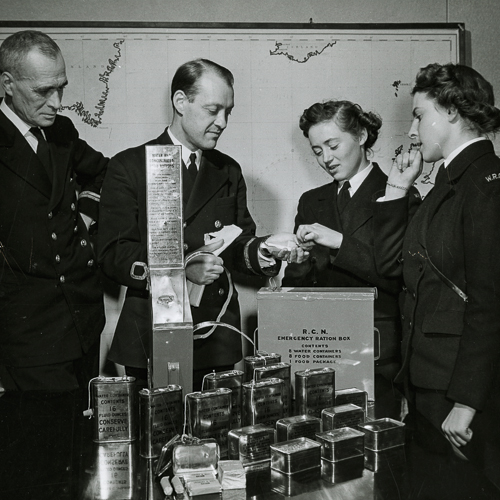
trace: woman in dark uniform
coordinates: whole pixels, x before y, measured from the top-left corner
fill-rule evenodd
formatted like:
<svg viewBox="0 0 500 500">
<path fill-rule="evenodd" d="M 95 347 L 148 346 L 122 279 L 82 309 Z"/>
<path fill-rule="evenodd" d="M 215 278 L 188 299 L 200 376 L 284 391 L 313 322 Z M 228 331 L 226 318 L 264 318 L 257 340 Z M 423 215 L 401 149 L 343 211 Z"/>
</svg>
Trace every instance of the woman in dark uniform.
<svg viewBox="0 0 500 500">
<path fill-rule="evenodd" d="M 381 337 L 381 355 L 376 367 L 375 389 L 378 415 L 399 417 L 399 402 L 392 384 L 393 379 L 400 366 L 400 348 L 401 328 L 398 304 L 398 294 L 402 288 L 401 278 L 380 278 L 376 270 L 373 255 L 372 225 L 374 200 L 384 194 L 387 177 L 375 162 L 370 161 L 370 152 L 377 139 L 382 122 L 379 116 L 371 112 L 365 112 L 360 106 L 349 101 L 329 101 L 314 104 L 304 111 L 299 124 L 320 166 L 333 178 L 332 182 L 306 192 L 300 197 L 295 223 L 296 235 L 316 244 L 311 250 L 311 258 L 304 263 L 287 265 L 283 286 L 320 287 L 378 287 L 378 297 L 375 302 L 375 326 L 379 329 Z M 412 207 L 419 198 L 413 197 Z"/>
<path fill-rule="evenodd" d="M 500 391 L 499 368 L 500 346 L 500 162 L 487 135 L 500 130 L 500 110 L 495 107 L 492 86 L 476 71 L 466 66 L 430 64 L 418 72 L 413 90 L 413 121 L 409 134 L 412 141 L 420 143 L 420 151 L 398 158 L 390 172 L 384 202 L 377 203 L 374 228 L 377 264 L 382 275 L 395 277 L 403 274 L 406 290 L 403 312 L 403 367 L 399 375 L 404 382 L 410 403 L 439 429 L 443 431 L 449 442 L 469 457 L 480 461 L 492 478 L 499 484 L 500 466 Z M 406 194 L 421 170 L 422 159 L 428 162 L 445 160 L 436 177 L 435 185 L 408 224 Z"/>
</svg>

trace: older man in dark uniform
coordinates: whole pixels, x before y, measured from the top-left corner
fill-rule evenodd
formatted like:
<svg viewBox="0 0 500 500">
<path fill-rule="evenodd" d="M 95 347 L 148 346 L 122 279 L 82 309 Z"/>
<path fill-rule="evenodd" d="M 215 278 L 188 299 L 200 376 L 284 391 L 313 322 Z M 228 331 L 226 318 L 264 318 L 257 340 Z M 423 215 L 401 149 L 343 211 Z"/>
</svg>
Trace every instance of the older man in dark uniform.
<svg viewBox="0 0 500 500">
<path fill-rule="evenodd" d="M 214 255 L 203 255 L 187 264 L 186 275 L 188 281 L 206 287 L 199 307 L 191 307 L 194 324 L 217 319 L 223 309 L 225 302 L 229 301 L 221 321 L 240 328 L 240 314 L 237 293 L 230 294 L 231 287 L 223 266 L 231 272 L 236 271 L 264 276 L 275 276 L 281 263 L 273 257 L 282 258 L 286 255 L 292 260 L 304 258 L 301 248 L 294 247 L 288 252 L 269 255 L 263 237 L 255 237 L 256 226 L 247 208 L 246 186 L 240 165 L 232 158 L 214 149 L 221 134 L 227 126 L 229 116 L 234 105 L 233 77 L 229 70 L 209 60 L 200 59 L 183 64 L 174 75 L 171 92 L 174 115 L 172 125 L 148 145 L 181 145 L 184 167 L 184 232 L 185 252 L 189 253 L 200 249 L 215 250 L 212 246 L 204 247 L 204 235 L 233 224 L 243 229 L 241 235 L 218 257 Z M 110 359 L 126 366 L 127 372 L 144 380 L 149 349 L 149 335 L 151 321 L 145 280 L 136 279 L 143 271 L 136 271 L 137 262 L 147 266 L 147 242 L 145 144 L 117 154 L 110 162 L 109 173 L 103 186 L 99 241 L 99 259 L 105 273 L 117 282 L 129 287 L 110 352 Z M 221 371 L 230 369 L 242 358 L 241 338 L 228 328 L 218 327 L 210 337 L 194 342 L 194 386 L 199 390 L 203 375 L 213 370 Z M 275 248 L 283 248 L 280 244 L 295 238 L 292 234 L 272 235 L 268 242 Z"/>
<path fill-rule="evenodd" d="M 67 80 L 64 60 L 57 44 L 45 34 L 33 30 L 12 34 L 0 46 L 0 81 L 5 96 L 0 106 L 0 379 L 7 395 L 0 399 L 4 405 L 19 393 L 25 410 L 29 395 L 81 393 L 91 377 L 98 375 L 99 339 L 104 323 L 103 297 L 96 262 L 87 227 L 98 215 L 99 192 L 108 160 L 78 137 L 78 133 L 70 119 L 57 115 Z M 32 404 L 34 420 L 47 401 Z M 2 420 L 2 440 L 9 431 L 9 422 Z M 0 450 L 6 452 L 5 442 L 1 441 Z M 8 419 L 5 407 L 1 418 Z"/>
</svg>

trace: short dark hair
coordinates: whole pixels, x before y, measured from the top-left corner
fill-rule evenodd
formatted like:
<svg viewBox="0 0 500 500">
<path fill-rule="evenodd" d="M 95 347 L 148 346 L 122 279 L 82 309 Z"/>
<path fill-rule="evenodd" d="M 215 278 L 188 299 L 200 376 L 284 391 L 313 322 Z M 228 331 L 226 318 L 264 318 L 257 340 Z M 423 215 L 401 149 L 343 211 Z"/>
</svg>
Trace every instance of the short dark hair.
<svg viewBox="0 0 500 500">
<path fill-rule="evenodd" d="M 198 81 L 206 72 L 212 72 L 224 80 L 228 86 L 233 87 L 234 83 L 234 78 L 232 73 L 226 68 L 210 60 L 199 58 L 182 64 L 177 70 L 172 80 L 171 89 L 171 99 L 173 100 L 174 94 L 179 90 L 183 91 L 192 103 L 199 90 Z"/>
<path fill-rule="evenodd" d="M 382 125 L 382 119 L 376 113 L 363 111 L 362 107 L 350 101 L 342 100 L 331 100 L 320 103 L 315 103 L 304 111 L 299 121 L 299 126 L 306 138 L 309 138 L 309 129 L 314 125 L 333 120 L 343 132 L 347 132 L 356 137 L 359 137 L 363 130 L 366 129 L 368 137 L 364 145 L 364 149 L 370 149 L 375 143 L 378 137 L 379 130 Z"/>
<path fill-rule="evenodd" d="M 468 66 L 450 63 L 446 64 L 432 63 L 420 69 L 416 77 L 416 82 L 410 94 L 423 93 L 434 100 L 438 105 L 446 109 L 455 108 L 461 117 L 468 123 L 469 127 L 481 134 L 485 134 L 498 131 L 500 127 L 500 110 L 494 106 L 494 94 L 492 85 L 477 71 Z"/>
<path fill-rule="evenodd" d="M 36 49 L 49 58 L 55 59 L 61 54 L 61 50 L 54 40 L 44 33 L 32 30 L 27 30 L 14 33 L 5 39 L 0 47 L 0 73 L 9 72 L 19 78 L 19 66 L 31 50 Z"/>
</svg>

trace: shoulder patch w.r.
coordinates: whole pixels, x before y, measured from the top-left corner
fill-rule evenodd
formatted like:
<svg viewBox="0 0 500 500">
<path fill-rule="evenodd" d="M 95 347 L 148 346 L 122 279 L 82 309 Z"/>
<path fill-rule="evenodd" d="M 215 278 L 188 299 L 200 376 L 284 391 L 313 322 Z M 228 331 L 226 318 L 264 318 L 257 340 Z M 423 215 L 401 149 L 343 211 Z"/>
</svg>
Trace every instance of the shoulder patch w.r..
<svg viewBox="0 0 500 500">
<path fill-rule="evenodd" d="M 496 180 L 500 180 L 500 173 L 493 173 L 486 176 L 485 175 L 485 179 L 488 183 L 489 182 Z"/>
</svg>

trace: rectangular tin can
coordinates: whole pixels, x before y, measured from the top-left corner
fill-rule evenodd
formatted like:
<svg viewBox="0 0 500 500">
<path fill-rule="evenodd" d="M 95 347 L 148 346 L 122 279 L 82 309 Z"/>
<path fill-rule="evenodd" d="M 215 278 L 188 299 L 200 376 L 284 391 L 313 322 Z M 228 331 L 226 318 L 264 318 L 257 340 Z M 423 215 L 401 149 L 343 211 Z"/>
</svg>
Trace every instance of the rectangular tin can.
<svg viewBox="0 0 500 500">
<path fill-rule="evenodd" d="M 322 409 L 334 406 L 335 390 L 335 370 L 330 367 L 310 369 L 295 372 L 295 389 L 296 411 L 297 415 L 309 415 L 320 418 Z"/>
<path fill-rule="evenodd" d="M 244 358 L 244 383 L 253 380 L 254 376 L 254 371 L 256 367 L 264 366 L 268 364 L 272 364 L 281 362 L 281 355 L 276 353 L 268 353 L 264 351 L 257 351 L 254 356 L 248 356 Z"/>
<path fill-rule="evenodd" d="M 327 408 L 323 409 L 321 415 L 322 415 L 323 431 L 326 431 L 343 427 L 355 427 L 359 424 L 363 423 L 365 419 L 365 414 L 363 409 L 353 404 L 347 404 L 345 405 L 335 406 L 331 408 Z"/>
<path fill-rule="evenodd" d="M 365 448 L 364 461 L 364 467 L 369 470 L 375 472 L 381 472 L 385 470 L 389 470 L 394 471 L 398 468 L 404 467 L 406 460 L 404 446 L 401 445 L 380 451 L 376 451 Z"/>
<path fill-rule="evenodd" d="M 191 393 L 186 396 L 186 405 L 188 429 L 191 435 L 200 439 L 213 438 L 218 442 L 220 449 L 220 456 L 226 459 L 228 450 L 227 443 L 227 439 L 228 433 L 231 427 L 232 397 L 232 391 L 228 388 L 220 388 L 204 391 Z"/>
<path fill-rule="evenodd" d="M 364 455 L 361 455 L 334 462 L 324 459 L 321 460 L 322 466 L 321 476 L 324 481 L 334 484 L 352 480 L 363 476 L 363 472 L 365 467 L 364 462 Z"/>
<path fill-rule="evenodd" d="M 300 498 L 309 493 L 317 492 L 320 487 L 318 483 L 321 479 L 321 467 L 318 466 L 302 472 L 298 472 L 293 474 L 287 474 L 271 468 L 271 490 L 282 495 L 289 497 L 301 496 Z M 309 498 L 315 498 L 312 494 Z"/>
<path fill-rule="evenodd" d="M 242 385 L 244 372 L 239 370 L 231 370 L 222 372 L 208 374 L 205 378 L 205 382 L 207 386 L 207 389 L 216 389 L 222 387 L 229 388 L 232 392 L 232 405 L 231 428 L 239 428 L 242 424 Z"/>
<path fill-rule="evenodd" d="M 183 411 L 182 388 L 177 385 L 170 385 L 166 387 L 153 389 L 143 389 L 139 391 L 139 410 L 140 432 L 140 456 L 147 458 L 152 458 L 160 456 L 163 445 L 176 435 L 182 433 Z"/>
<path fill-rule="evenodd" d="M 254 380 L 256 381 L 268 378 L 278 378 L 284 380 L 283 408 L 283 417 L 287 417 L 291 415 L 291 405 L 292 397 L 291 393 L 290 372 L 291 366 L 287 363 L 281 362 L 279 363 L 269 364 L 265 366 L 255 368 L 254 373 Z"/>
<path fill-rule="evenodd" d="M 285 389 L 285 385 L 283 379 L 273 378 L 268 378 L 257 382 L 253 381 L 243 383 L 243 423 L 245 426 L 258 424 L 260 423 L 269 425 L 274 427 L 276 421 L 283 418 L 283 396 Z"/>
<path fill-rule="evenodd" d="M 135 377 L 99 377 L 90 382 L 94 413 L 94 436 L 93 440 L 98 443 L 111 442 L 127 442 L 136 439 L 136 402 Z"/>
<path fill-rule="evenodd" d="M 332 462 L 336 462 L 358 456 L 363 456 L 364 452 L 364 432 L 348 427 L 343 427 L 316 434 L 316 440 L 322 445 L 321 454 L 323 458 Z"/>
<path fill-rule="evenodd" d="M 95 465 L 95 480 L 93 492 L 95 500 L 133 500 L 136 496 L 138 492 L 138 483 L 136 474 L 137 462 L 137 455 L 134 449 L 135 443 L 127 442 L 120 443 L 102 443 L 94 447 Z"/>
<path fill-rule="evenodd" d="M 335 390 L 335 406 L 347 404 L 353 404 L 360 407 L 364 410 L 366 416 L 368 401 L 368 397 L 367 392 L 356 388 L 348 388 L 348 389 Z"/>
<path fill-rule="evenodd" d="M 182 476 L 189 474 L 204 472 L 209 472 L 216 475 L 217 470 L 217 466 L 220 450 L 218 443 L 214 438 L 209 439 L 191 440 L 174 444 L 172 451 L 172 471 L 175 476 Z"/>
<path fill-rule="evenodd" d="M 306 437 L 315 441 L 317 433 L 321 433 L 321 419 L 307 415 L 299 415 L 278 420 L 276 423 L 277 439 L 278 442 L 287 441 L 301 437 Z"/>
<path fill-rule="evenodd" d="M 287 474 L 292 474 L 303 471 L 320 467 L 321 463 L 321 444 L 310 439 L 303 437 L 281 443 L 271 445 L 271 468 Z"/>
<path fill-rule="evenodd" d="M 270 459 L 270 446 L 276 442 L 276 432 L 274 427 L 261 424 L 256 425 L 248 426 L 237 429 L 230 430 L 228 434 L 228 449 L 229 447 L 228 458 L 231 460 L 239 460 L 244 464 L 255 461 Z"/>
<path fill-rule="evenodd" d="M 358 425 L 358 428 L 365 433 L 365 448 L 375 451 L 379 451 L 403 445 L 404 443 L 404 434 L 405 424 L 390 418 L 383 418 L 363 423 Z"/>
</svg>

